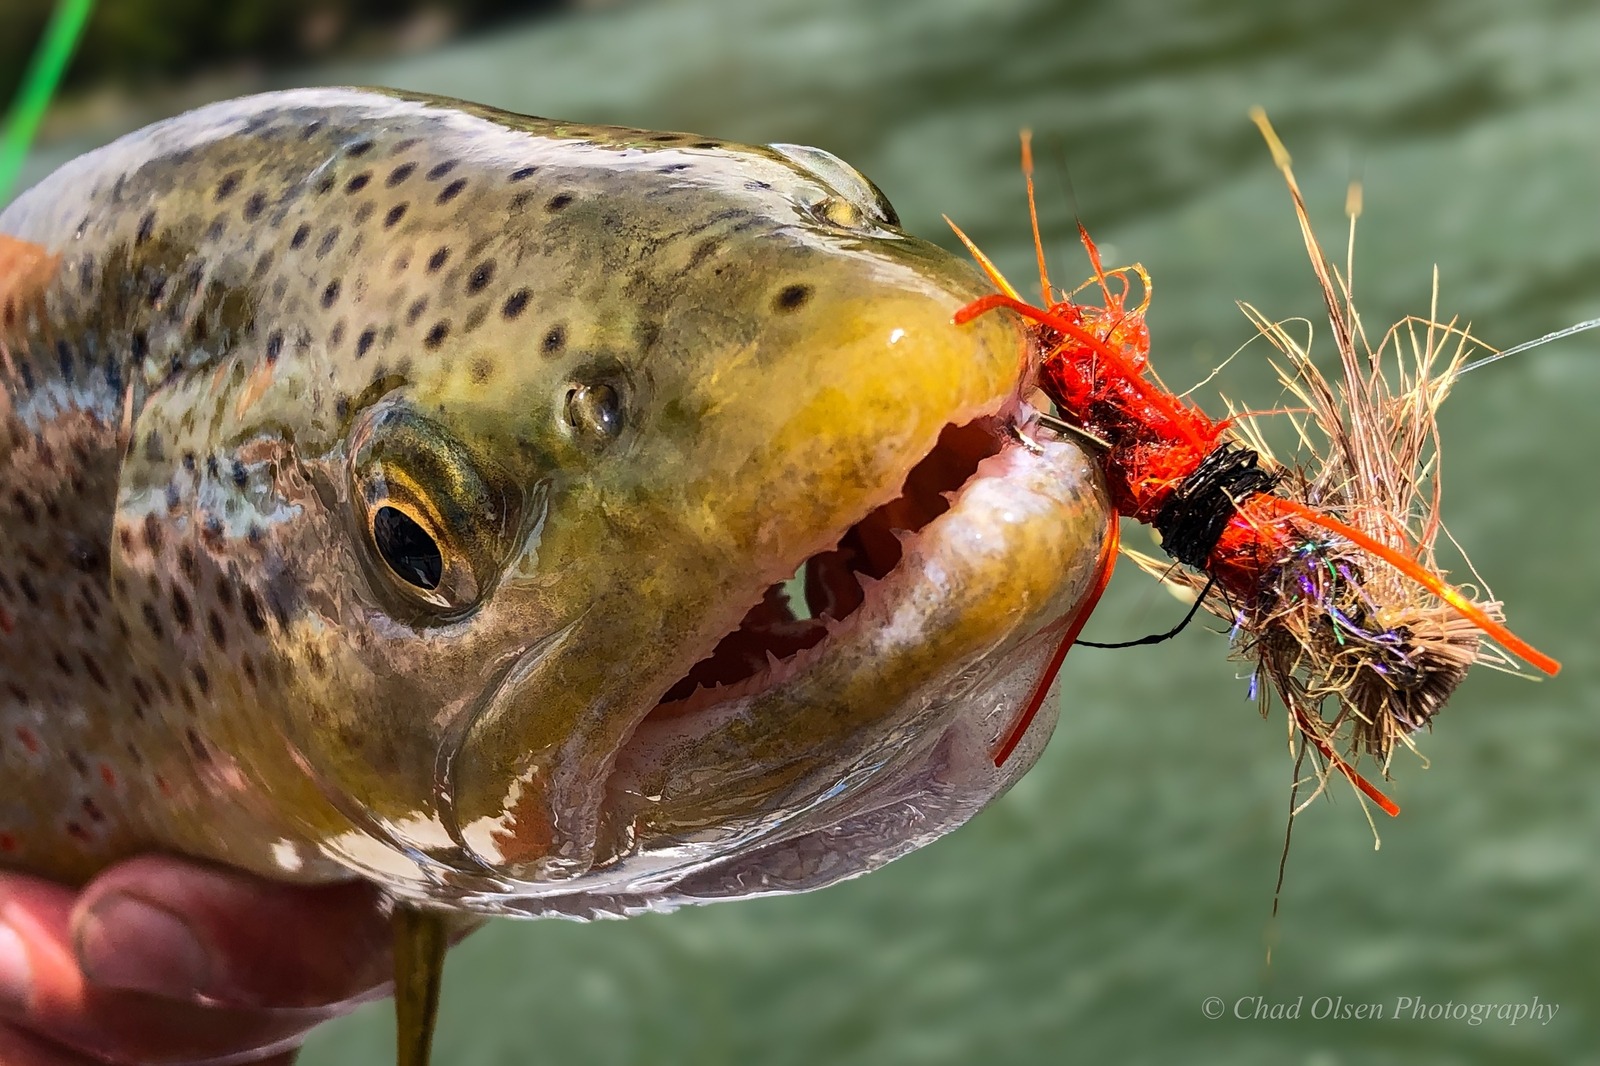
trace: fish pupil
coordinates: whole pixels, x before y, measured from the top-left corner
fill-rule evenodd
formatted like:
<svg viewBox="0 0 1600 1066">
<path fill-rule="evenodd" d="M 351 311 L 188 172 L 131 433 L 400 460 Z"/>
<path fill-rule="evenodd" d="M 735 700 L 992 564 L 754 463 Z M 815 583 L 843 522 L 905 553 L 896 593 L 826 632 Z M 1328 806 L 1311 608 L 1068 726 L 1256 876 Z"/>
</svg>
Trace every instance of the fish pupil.
<svg viewBox="0 0 1600 1066">
<path fill-rule="evenodd" d="M 418 523 L 396 508 L 384 506 L 373 517 L 373 538 L 383 559 L 398 577 L 419 588 L 430 591 L 437 588 L 442 578 L 443 560 L 438 545 Z"/>
</svg>

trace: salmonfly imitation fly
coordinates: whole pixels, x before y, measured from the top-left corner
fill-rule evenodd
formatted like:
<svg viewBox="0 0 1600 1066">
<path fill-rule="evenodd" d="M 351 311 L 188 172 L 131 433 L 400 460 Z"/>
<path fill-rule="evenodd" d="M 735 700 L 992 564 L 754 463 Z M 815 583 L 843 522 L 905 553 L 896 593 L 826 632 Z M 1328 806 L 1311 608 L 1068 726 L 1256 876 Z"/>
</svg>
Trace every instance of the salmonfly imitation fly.
<svg viewBox="0 0 1600 1066">
<path fill-rule="evenodd" d="M 1391 816 L 1400 809 L 1352 767 L 1361 754 L 1370 755 L 1385 775 L 1394 749 L 1432 721 L 1471 666 L 1480 663 L 1515 672 L 1519 660 L 1553 676 L 1560 665 L 1510 632 L 1499 601 L 1447 583 L 1435 564 L 1434 545 L 1440 533 L 1437 410 L 1479 343 L 1457 324 L 1410 316 L 1385 332 L 1375 348 L 1369 344 L 1344 274 L 1331 267 L 1313 232 L 1288 156 L 1262 112 L 1252 112 L 1288 187 L 1338 348 L 1342 378 L 1330 382 L 1283 327 L 1241 304 L 1253 323 L 1286 359 L 1276 370 L 1301 413 L 1287 412 L 1308 455 L 1299 464 L 1282 463 L 1269 452 L 1256 414 L 1215 419 L 1165 387 L 1148 364 L 1150 277 L 1140 265 L 1105 271 L 1095 244 L 1079 225 L 1094 277 L 1071 293 L 1050 288 L 1034 200 L 1030 140 L 1023 136 L 1023 165 L 1041 278 L 1042 306 L 1029 305 L 959 228 L 956 232 L 1000 291 L 962 308 L 957 324 L 1005 307 L 1029 320 L 1038 352 L 1034 381 L 1056 408 L 1040 424 L 1084 438 L 1099 456 L 1115 511 L 1154 528 L 1171 563 L 1129 552 L 1141 567 L 1195 595 L 1197 605 L 1228 621 L 1238 656 L 1255 664 L 1251 679 L 1266 714 L 1274 690 L 1286 706 L 1291 728 L 1322 758 L 1318 792 L 1335 769 Z M 1028 726 L 1094 602 L 1080 612 L 1023 713 L 995 749 L 995 763 L 1004 763 Z M 1359 201 L 1354 188 L 1350 208 L 1352 241 Z M 1077 302 L 1085 290 L 1099 294 L 1101 305 Z M 1110 552 L 1099 584 L 1103 591 L 1115 554 Z M 1135 276 L 1141 299 L 1129 306 Z"/>
</svg>

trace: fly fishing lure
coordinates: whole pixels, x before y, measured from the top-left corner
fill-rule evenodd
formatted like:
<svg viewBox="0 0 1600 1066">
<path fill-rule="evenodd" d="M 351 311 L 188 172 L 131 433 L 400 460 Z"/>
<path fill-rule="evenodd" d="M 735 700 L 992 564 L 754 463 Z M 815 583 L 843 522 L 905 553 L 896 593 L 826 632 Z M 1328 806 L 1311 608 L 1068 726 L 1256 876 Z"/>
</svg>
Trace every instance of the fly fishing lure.
<svg viewBox="0 0 1600 1066">
<path fill-rule="evenodd" d="M 1001 292 L 975 301 L 956 314 L 958 324 L 1004 307 L 1029 319 L 1039 354 L 1033 379 L 1057 410 L 1041 423 L 1088 439 L 1099 455 L 1116 512 L 1154 528 L 1171 563 L 1129 552 L 1143 568 L 1195 595 L 1197 603 L 1230 623 L 1238 655 L 1254 664 L 1252 687 L 1264 678 L 1263 714 L 1274 690 L 1287 708 L 1291 725 L 1323 758 L 1318 792 L 1335 769 L 1391 816 L 1400 809 L 1352 767 L 1362 753 L 1370 755 L 1385 774 L 1394 749 L 1432 721 L 1471 666 L 1479 663 L 1514 671 L 1519 660 L 1553 676 L 1560 665 L 1510 632 L 1499 601 L 1447 583 L 1435 562 L 1434 545 L 1440 533 L 1437 410 L 1480 342 L 1454 323 L 1409 316 L 1369 344 L 1344 273 L 1331 266 L 1314 234 L 1286 152 L 1259 109 L 1253 115 L 1287 183 L 1339 353 L 1342 379 L 1330 382 L 1282 325 L 1241 304 L 1256 327 L 1286 357 L 1278 376 L 1303 413 L 1289 412 L 1307 457 L 1303 463 L 1281 463 L 1269 450 L 1257 415 L 1233 413 L 1217 420 L 1166 388 L 1148 365 L 1150 278 L 1140 265 L 1106 271 L 1095 244 L 1079 225 L 1094 277 L 1071 293 L 1052 289 L 1045 265 L 1034 199 L 1030 146 L 1024 134 L 1023 162 L 1043 295 L 1042 307 L 1027 303 L 971 241 L 955 230 Z M 1045 696 L 1053 669 L 995 750 L 996 763 L 1004 763 Z M 1075 619 L 1053 662 L 1058 668 L 1088 610 Z M 1101 305 L 1077 302 L 1085 289 L 1099 292 Z M 1141 300 L 1129 306 L 1135 276 Z"/>
</svg>

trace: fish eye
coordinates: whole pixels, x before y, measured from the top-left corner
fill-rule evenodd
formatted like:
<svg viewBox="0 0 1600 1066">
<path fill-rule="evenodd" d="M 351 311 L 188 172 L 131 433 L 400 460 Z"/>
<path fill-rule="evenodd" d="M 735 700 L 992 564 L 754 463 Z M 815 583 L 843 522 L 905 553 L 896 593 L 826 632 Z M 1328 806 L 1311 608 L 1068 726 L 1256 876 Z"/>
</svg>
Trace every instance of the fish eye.
<svg viewBox="0 0 1600 1066">
<path fill-rule="evenodd" d="M 363 565 L 373 593 L 408 622 L 426 624 L 453 619 L 480 602 L 507 551 L 507 531 L 516 528 L 518 505 L 502 479 L 493 476 L 494 468 L 461 444 L 449 431 L 398 402 L 384 402 L 365 413 L 353 429 L 349 453 L 350 499 L 354 505 L 352 531 L 363 542 Z"/>
<path fill-rule="evenodd" d="M 566 396 L 565 420 L 574 433 L 592 445 L 604 445 L 620 435 L 625 422 L 622 395 L 618 388 L 610 384 L 602 382 L 593 384 L 578 384 L 571 387 Z"/>
<path fill-rule="evenodd" d="M 381 557 L 394 575 L 417 588 L 430 592 L 437 589 L 443 575 L 444 563 L 442 553 L 436 541 L 419 523 L 399 509 L 388 505 L 377 508 L 372 517 L 372 537 Z"/>
</svg>

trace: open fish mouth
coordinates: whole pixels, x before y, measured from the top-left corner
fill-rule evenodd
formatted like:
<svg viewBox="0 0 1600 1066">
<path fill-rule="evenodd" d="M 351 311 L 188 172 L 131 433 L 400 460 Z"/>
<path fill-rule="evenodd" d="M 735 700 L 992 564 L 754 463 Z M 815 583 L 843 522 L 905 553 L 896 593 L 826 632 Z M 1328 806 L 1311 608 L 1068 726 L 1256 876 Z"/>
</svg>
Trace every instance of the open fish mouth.
<svg viewBox="0 0 1600 1066">
<path fill-rule="evenodd" d="M 1015 780 L 1035 760 L 1054 719 L 1047 714 L 1019 753 L 1001 767 L 991 758 L 997 738 L 1012 724 L 1098 572 L 1109 521 L 1096 465 L 1074 442 L 1028 440 L 999 413 L 945 427 L 933 448 L 909 469 L 899 494 L 844 529 L 832 546 L 803 560 L 789 581 L 772 584 L 732 630 L 668 690 L 616 754 L 591 871 L 564 887 L 656 903 L 692 891 L 700 897 L 804 889 L 864 871 L 959 824 Z M 806 849 L 819 834 L 831 836 L 825 849 Z M 908 804 L 918 812 L 909 824 L 900 814 Z"/>
<path fill-rule="evenodd" d="M 868 597 L 901 561 L 906 543 L 913 541 L 929 523 L 948 510 L 954 497 L 975 474 L 981 462 L 1014 441 L 1000 419 L 991 417 L 945 428 L 934 448 L 909 471 L 900 494 L 846 529 L 833 547 L 806 558 L 789 581 L 774 583 L 731 632 L 670 689 L 647 721 L 658 721 L 757 694 L 781 683 L 813 657 L 826 654 L 829 633 L 853 623 Z"/>
</svg>

